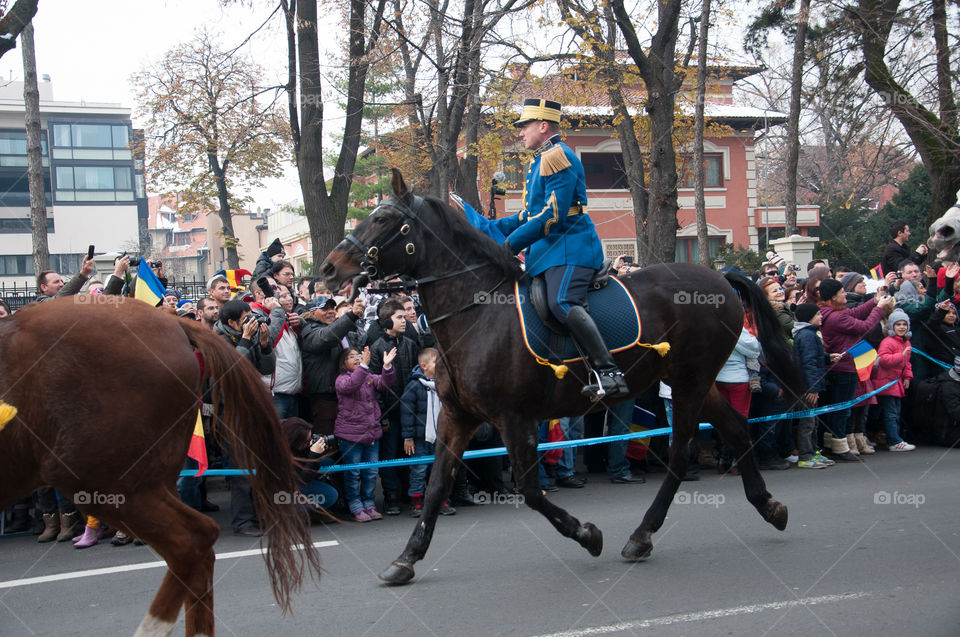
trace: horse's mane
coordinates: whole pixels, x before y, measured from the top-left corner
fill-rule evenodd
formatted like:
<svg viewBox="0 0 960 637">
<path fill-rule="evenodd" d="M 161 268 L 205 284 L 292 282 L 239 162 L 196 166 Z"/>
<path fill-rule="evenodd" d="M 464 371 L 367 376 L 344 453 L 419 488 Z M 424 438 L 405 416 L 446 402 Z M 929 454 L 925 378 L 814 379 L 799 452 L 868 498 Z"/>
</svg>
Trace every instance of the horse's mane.
<svg viewBox="0 0 960 637">
<path fill-rule="evenodd" d="M 517 280 L 522 276 L 523 272 L 518 260 L 506 250 L 487 235 L 471 225 L 463 214 L 459 214 L 456 210 L 436 197 L 429 196 L 424 198 L 439 210 L 440 217 L 445 220 L 451 231 L 451 243 L 448 247 L 458 255 L 474 255 L 492 264 L 512 280 Z"/>
</svg>

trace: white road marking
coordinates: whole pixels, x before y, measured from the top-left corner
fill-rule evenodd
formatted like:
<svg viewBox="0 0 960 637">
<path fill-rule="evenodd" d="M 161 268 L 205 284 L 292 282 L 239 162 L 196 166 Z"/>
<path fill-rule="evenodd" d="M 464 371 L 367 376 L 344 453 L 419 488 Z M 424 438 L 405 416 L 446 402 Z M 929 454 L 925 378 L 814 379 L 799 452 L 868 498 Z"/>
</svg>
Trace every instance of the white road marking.
<svg viewBox="0 0 960 637">
<path fill-rule="evenodd" d="M 52 582 L 90 577 L 157 568 L 166 567 L 166 561 L 155 561 L 79 571 L 68 572 L 36 577 L 5 581 L 0 581 L 0 589 L 5 589 Z M 262 555 L 264 550 L 259 548 L 253 549 L 223 553 L 219 553 L 215 556 L 218 561 L 243 557 Z M 322 548 L 340 545 L 338 541 L 320 541 L 312 543 L 314 548 Z"/>
<path fill-rule="evenodd" d="M 603 626 L 579 628 L 574 630 L 547 634 L 538 637 L 576 637 L 588 635 L 598 635 L 617 632 L 630 632 L 635 630 L 688 622 L 696 622 L 705 620 L 723 618 L 789 608 L 816 605 L 862 598 L 871 595 L 865 592 L 846 593 L 751 605 L 666 616 L 647 620 L 636 620 Z"/>
</svg>

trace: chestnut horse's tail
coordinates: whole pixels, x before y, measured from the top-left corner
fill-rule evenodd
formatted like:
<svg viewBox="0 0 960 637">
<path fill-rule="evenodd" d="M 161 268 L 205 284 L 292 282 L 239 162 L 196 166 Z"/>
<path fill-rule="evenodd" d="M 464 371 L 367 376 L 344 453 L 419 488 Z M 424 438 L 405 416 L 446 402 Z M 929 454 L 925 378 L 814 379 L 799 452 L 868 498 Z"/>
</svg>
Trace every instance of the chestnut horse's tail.
<svg viewBox="0 0 960 637">
<path fill-rule="evenodd" d="M 791 406 L 800 400 L 800 395 L 806 384 L 801 371 L 794 358 L 793 349 L 784 337 L 781 325 L 771 305 L 758 285 L 741 275 L 731 272 L 727 272 L 723 275 L 738 294 L 745 309 L 750 311 L 757 329 L 757 337 L 761 344 L 766 365 L 773 373 L 784 392 L 784 398 Z"/>
<path fill-rule="evenodd" d="M 308 515 L 299 512 L 293 496 L 298 490 L 298 482 L 292 454 L 280 427 L 270 395 L 260 377 L 252 366 L 238 359 L 238 354 L 224 339 L 199 323 L 181 320 L 181 325 L 190 342 L 202 356 L 205 377 L 212 378 L 212 403 L 223 407 L 218 424 L 220 438 L 229 449 L 234 463 L 253 472 L 249 477 L 255 508 L 262 528 L 268 539 L 268 547 L 264 557 L 275 598 L 285 612 L 289 610 L 291 593 L 298 592 L 303 579 L 305 564 L 318 579 L 321 572 L 318 555 L 312 544 Z"/>
</svg>

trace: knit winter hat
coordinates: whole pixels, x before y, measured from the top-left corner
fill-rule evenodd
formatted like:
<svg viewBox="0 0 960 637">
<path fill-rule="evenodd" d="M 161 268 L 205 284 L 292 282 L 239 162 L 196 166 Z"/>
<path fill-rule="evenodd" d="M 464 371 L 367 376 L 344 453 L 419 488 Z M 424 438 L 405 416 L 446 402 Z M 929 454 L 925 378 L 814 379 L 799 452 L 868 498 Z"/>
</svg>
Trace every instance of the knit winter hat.
<svg viewBox="0 0 960 637">
<path fill-rule="evenodd" d="M 900 308 L 896 308 L 889 316 L 887 320 L 887 332 L 890 336 L 894 336 L 894 326 L 897 322 L 906 321 L 908 328 L 908 333 L 904 336 L 908 339 L 911 335 L 910 330 L 910 319 L 906 312 Z"/>
<path fill-rule="evenodd" d="M 809 323 L 810 321 L 820 310 L 818 305 L 811 303 L 803 303 L 795 306 L 794 310 L 794 314 L 797 321 Z"/>
<path fill-rule="evenodd" d="M 844 275 L 841 279 L 842 286 L 845 292 L 852 292 L 859 282 L 864 279 L 863 275 L 855 272 L 851 272 Z"/>
<path fill-rule="evenodd" d="M 284 251 L 283 246 L 279 239 L 280 238 L 275 238 L 271 244 L 267 247 L 266 252 L 267 257 L 271 257 L 275 255 L 279 254 Z"/>
<path fill-rule="evenodd" d="M 824 302 L 828 302 L 842 290 L 843 290 L 843 285 L 834 279 L 827 278 L 820 283 L 819 290 L 818 288 L 820 297 Z"/>
</svg>

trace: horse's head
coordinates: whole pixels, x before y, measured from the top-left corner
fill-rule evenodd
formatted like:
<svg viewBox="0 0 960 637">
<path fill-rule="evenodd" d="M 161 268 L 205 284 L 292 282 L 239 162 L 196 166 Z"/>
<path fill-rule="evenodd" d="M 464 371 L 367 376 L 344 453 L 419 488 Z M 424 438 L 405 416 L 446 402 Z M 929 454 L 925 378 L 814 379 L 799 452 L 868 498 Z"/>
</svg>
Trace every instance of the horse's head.
<svg viewBox="0 0 960 637">
<path fill-rule="evenodd" d="M 382 279 L 393 275 L 410 274 L 419 258 L 421 229 L 417 218 L 424 201 L 410 193 L 399 170 L 392 168 L 392 184 L 393 196 L 379 204 L 371 214 L 329 254 L 321 265 L 320 272 L 328 289 L 335 293 L 339 292 L 353 299 L 361 286 L 373 279 Z"/>
<path fill-rule="evenodd" d="M 931 224 L 929 228 L 930 237 L 927 244 L 937 252 L 938 258 L 953 261 L 957 261 L 960 254 L 960 205 L 953 205 L 946 213 Z"/>
</svg>

